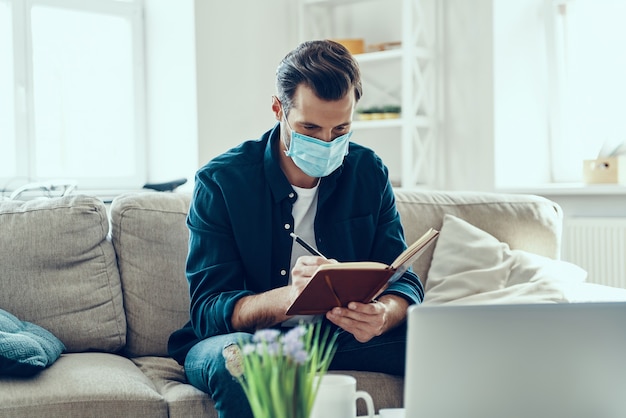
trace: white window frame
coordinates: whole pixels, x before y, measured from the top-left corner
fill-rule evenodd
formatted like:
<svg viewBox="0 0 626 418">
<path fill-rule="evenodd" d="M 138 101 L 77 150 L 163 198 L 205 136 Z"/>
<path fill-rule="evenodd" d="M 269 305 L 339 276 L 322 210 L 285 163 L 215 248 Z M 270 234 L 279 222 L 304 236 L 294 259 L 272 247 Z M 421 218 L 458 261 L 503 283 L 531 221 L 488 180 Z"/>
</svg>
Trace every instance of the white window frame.
<svg viewBox="0 0 626 418">
<path fill-rule="evenodd" d="M 576 106 L 580 106 L 575 84 L 581 80 L 572 76 L 573 71 L 576 64 L 573 58 L 576 46 L 572 44 L 574 31 L 578 31 L 570 15 L 576 11 L 579 0 L 546 0 L 546 35 L 548 54 L 548 65 L 549 104 L 548 108 L 550 125 L 549 132 L 551 159 L 551 172 L 552 182 L 557 183 L 578 182 L 582 181 L 582 159 L 594 159 L 602 150 L 610 149 L 621 142 L 620 136 L 610 138 L 599 135 L 593 138 L 580 136 L 583 126 L 578 124 L 585 119 Z M 564 156 L 579 157 L 576 161 L 580 162 L 579 167 L 564 165 L 559 158 Z M 600 75 L 590 74 L 588 82 L 593 84 L 593 76 L 600 77 Z M 603 7 L 602 0 L 598 0 L 597 7 Z M 626 128 L 621 131 L 622 138 L 626 136 Z M 594 103 L 588 103 L 589 106 L 598 106 Z M 597 46 L 602 49 L 602 45 Z"/>
<path fill-rule="evenodd" d="M 31 12 L 34 6 L 44 6 L 121 17 L 131 22 L 135 125 L 134 123 L 134 173 L 127 177 L 107 176 L 95 177 L 72 177 L 69 181 L 75 181 L 79 189 L 88 190 L 120 190 L 140 188 L 147 180 L 146 97 L 145 77 L 143 0 L 0 0 L 9 4 L 13 12 L 14 84 L 17 171 L 12 178 L 0 178 L 0 192 L 5 194 L 27 182 L 37 182 L 53 180 L 36 176 L 35 157 L 35 135 L 34 130 L 33 51 L 31 35 Z M 115 163 L 111 162 L 111 172 L 115 173 Z"/>
</svg>

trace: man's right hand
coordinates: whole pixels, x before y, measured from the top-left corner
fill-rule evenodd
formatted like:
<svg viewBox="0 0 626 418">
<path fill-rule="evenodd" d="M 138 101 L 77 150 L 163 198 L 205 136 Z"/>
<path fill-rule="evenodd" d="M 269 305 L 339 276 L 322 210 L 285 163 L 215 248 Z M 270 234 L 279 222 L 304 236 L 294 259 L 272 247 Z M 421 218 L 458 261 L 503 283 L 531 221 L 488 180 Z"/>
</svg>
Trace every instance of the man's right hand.
<svg viewBox="0 0 626 418">
<path fill-rule="evenodd" d="M 237 330 L 251 332 L 255 330 L 271 326 L 284 321 L 290 317 L 284 314 L 311 279 L 319 265 L 338 262 L 334 260 L 328 260 L 322 257 L 314 256 L 301 256 L 297 261 L 291 273 L 292 281 L 291 285 L 280 287 L 261 293 L 243 297 L 237 301 L 231 319 L 232 326 Z"/>
<path fill-rule="evenodd" d="M 309 282 L 317 269 L 321 264 L 336 263 L 336 260 L 329 260 L 322 257 L 310 255 L 312 256 L 302 256 L 298 258 L 291 272 L 291 288 L 289 305 L 296 299 Z"/>
</svg>

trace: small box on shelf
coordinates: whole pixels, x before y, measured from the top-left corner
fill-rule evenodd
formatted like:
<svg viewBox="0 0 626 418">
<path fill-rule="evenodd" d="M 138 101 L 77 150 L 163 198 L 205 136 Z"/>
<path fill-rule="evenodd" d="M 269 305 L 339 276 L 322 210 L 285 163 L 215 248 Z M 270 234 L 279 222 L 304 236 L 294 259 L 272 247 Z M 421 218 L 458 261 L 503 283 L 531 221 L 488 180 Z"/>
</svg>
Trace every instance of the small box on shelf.
<svg viewBox="0 0 626 418">
<path fill-rule="evenodd" d="M 365 43 L 363 38 L 339 38 L 335 39 L 332 39 L 336 42 L 344 46 L 352 55 L 356 55 L 361 54 L 365 52 Z"/>
<path fill-rule="evenodd" d="M 583 181 L 587 184 L 617 184 L 626 185 L 626 156 L 615 156 L 613 157 L 601 158 L 583 161 Z"/>
</svg>

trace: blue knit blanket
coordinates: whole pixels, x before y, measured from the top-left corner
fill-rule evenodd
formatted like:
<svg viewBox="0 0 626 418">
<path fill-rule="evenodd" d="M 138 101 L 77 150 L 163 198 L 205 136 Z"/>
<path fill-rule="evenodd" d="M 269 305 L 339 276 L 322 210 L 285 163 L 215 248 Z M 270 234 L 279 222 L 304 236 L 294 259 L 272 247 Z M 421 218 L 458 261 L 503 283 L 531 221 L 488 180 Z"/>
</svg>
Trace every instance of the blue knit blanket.
<svg viewBox="0 0 626 418">
<path fill-rule="evenodd" d="M 31 376 L 46 368 L 56 361 L 65 349 L 64 344 L 55 336 L 45 329 L 35 324 L 20 320 L 12 314 L 0 309 L 0 376 Z"/>
</svg>

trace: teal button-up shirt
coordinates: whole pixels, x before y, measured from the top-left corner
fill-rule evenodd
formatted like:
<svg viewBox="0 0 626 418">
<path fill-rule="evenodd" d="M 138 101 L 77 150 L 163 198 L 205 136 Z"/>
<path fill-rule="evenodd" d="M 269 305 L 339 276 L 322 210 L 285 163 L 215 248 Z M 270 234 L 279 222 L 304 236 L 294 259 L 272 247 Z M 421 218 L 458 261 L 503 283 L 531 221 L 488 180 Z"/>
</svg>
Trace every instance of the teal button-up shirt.
<svg viewBox="0 0 626 418">
<path fill-rule="evenodd" d="M 169 343 L 170 354 L 182 364 L 189 349 L 200 340 L 216 335 L 234 332 L 230 320 L 236 302 L 243 296 L 262 292 L 288 284 L 292 243 L 293 221 L 291 210 L 297 195 L 280 168 L 277 154 L 280 128 L 278 124 L 258 140 L 247 141 L 212 160 L 197 172 L 194 192 L 187 220 L 190 236 L 186 272 L 190 289 L 190 321 L 184 328 L 172 334 Z M 349 152 L 340 168 L 320 180 L 317 211 L 314 226 L 317 248 L 327 257 L 341 261 L 376 261 L 389 264 L 406 248 L 403 232 L 387 170 L 380 158 L 370 149 L 350 142 Z M 419 279 L 410 269 L 383 293 L 401 295 L 412 304 L 423 301 L 424 290 Z"/>
</svg>

